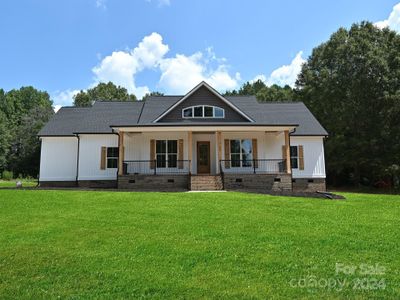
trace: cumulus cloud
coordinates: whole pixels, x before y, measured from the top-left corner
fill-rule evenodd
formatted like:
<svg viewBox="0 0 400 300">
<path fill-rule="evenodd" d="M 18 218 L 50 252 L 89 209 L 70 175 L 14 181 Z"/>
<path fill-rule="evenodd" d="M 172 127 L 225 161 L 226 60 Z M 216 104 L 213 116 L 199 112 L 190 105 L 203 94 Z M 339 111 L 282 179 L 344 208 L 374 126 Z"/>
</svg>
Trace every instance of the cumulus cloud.
<svg viewBox="0 0 400 300">
<path fill-rule="evenodd" d="M 390 27 L 393 30 L 400 31 L 400 2 L 393 7 L 393 8 L 388 18 L 388 19 L 376 22 L 374 25 L 381 29 L 386 27 Z"/>
<path fill-rule="evenodd" d="M 171 0 L 155 0 L 157 1 L 149 0 L 145 0 L 150 3 L 153 2 L 157 2 L 157 3 L 159 7 L 165 6 L 169 6 L 171 4 L 170 1 Z"/>
<path fill-rule="evenodd" d="M 75 90 L 67 89 L 68 90 L 61 91 L 57 91 L 52 95 L 52 99 L 54 104 L 54 111 L 56 112 L 63 106 L 69 106 L 73 104 L 73 98 L 78 92 L 79 94 L 79 90 Z"/>
<path fill-rule="evenodd" d="M 97 8 L 106 9 L 106 0 L 96 0 L 96 6 Z"/>
<path fill-rule="evenodd" d="M 263 74 L 258 74 L 260 75 L 256 75 L 251 81 L 250 79 L 250 83 L 253 83 L 259 80 L 264 81 L 262 82 L 266 82 L 267 81 L 267 77 Z"/>
<path fill-rule="evenodd" d="M 163 43 L 163 39 L 161 35 L 155 32 L 143 38 L 135 48 L 122 51 L 115 51 L 105 57 L 100 59 L 99 63 L 91 69 L 94 75 L 93 83 L 88 87 L 93 87 L 99 83 L 111 81 L 115 84 L 127 88 L 128 92 L 135 94 L 140 100 L 145 94 L 150 92 L 149 86 L 137 86 L 135 79 L 143 70 L 152 70 L 160 74 L 160 78 L 157 85 L 164 93 L 185 93 L 202 81 L 206 81 L 215 88 L 220 91 L 237 88 L 241 79 L 239 73 L 230 74 L 229 67 L 226 63 L 226 59 L 218 57 L 210 46 L 203 51 L 198 51 L 191 55 L 177 54 L 171 57 L 167 57 L 169 46 Z M 78 92 L 77 90 L 67 90 L 60 92 L 56 92 L 53 98 L 56 106 L 72 104 L 72 96 Z"/>
<path fill-rule="evenodd" d="M 216 57 L 214 52 L 210 52 L 209 47 L 206 51 L 206 55 L 201 52 L 196 52 L 195 54 L 188 56 L 181 54 L 177 54 L 175 57 L 163 59 L 160 64 L 160 69 L 162 73 L 159 83 L 160 86 L 169 92 L 182 94 L 187 92 L 201 81 L 205 81 L 218 90 L 223 91 L 230 89 L 236 88 L 240 79 L 240 75 L 238 72 L 233 76 L 229 74 L 228 67 L 224 64 L 218 64 L 221 60 Z M 212 67 L 213 63 L 218 63 L 217 67 Z"/>
<path fill-rule="evenodd" d="M 164 56 L 169 50 L 168 45 L 163 44 L 162 37 L 157 33 L 153 33 L 148 36 L 144 37 L 142 41 L 134 49 L 126 51 L 115 51 L 110 55 L 103 58 L 99 65 L 93 68 L 92 70 L 95 75 L 95 83 L 111 81 L 117 85 L 120 85 L 128 89 L 129 93 L 134 93 L 139 98 L 140 98 L 149 92 L 149 88 L 146 86 L 137 87 L 135 83 L 135 75 L 142 70 L 150 68 L 156 68 Z"/>
<path fill-rule="evenodd" d="M 288 85 L 294 88 L 297 77 L 301 70 L 302 64 L 307 61 L 302 57 L 303 53 L 302 51 L 299 51 L 289 65 L 284 65 L 274 70 L 268 77 L 263 74 L 258 75 L 251 81 L 253 82 L 259 80 L 259 79 L 265 82 L 266 85 L 270 86 L 276 84 L 281 86 Z"/>
</svg>

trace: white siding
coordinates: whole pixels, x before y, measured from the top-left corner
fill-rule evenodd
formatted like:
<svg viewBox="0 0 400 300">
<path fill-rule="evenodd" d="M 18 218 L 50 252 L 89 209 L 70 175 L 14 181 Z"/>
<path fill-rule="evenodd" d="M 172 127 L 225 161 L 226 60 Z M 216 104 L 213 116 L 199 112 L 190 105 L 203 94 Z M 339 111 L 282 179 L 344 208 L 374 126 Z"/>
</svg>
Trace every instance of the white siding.
<svg viewBox="0 0 400 300">
<path fill-rule="evenodd" d="M 77 152 L 77 137 L 42 137 L 41 142 L 40 176 L 40 181 L 76 181 Z"/>
<path fill-rule="evenodd" d="M 308 137 L 291 137 L 290 140 L 292 146 L 303 145 L 304 155 L 304 170 L 294 169 L 292 174 L 293 178 L 326 178 L 325 170 L 324 149 L 323 141 L 323 137 L 314 137 L 310 136 Z"/>
<path fill-rule="evenodd" d="M 282 159 L 282 145 L 284 145 L 284 136 L 283 132 L 272 132 L 268 133 L 262 132 L 237 132 L 239 133 L 232 132 L 227 133 L 222 133 L 222 155 L 223 159 L 231 159 L 229 158 L 224 158 L 224 152 L 225 154 L 224 145 L 224 139 L 257 139 L 258 155 L 258 159 Z"/>
<path fill-rule="evenodd" d="M 107 168 L 103 170 L 100 169 L 101 155 L 101 147 L 118 147 L 118 136 L 114 134 L 102 135 L 80 135 L 80 143 L 79 166 L 79 176 L 78 180 L 115 180 L 117 177 L 117 168 Z"/>
</svg>

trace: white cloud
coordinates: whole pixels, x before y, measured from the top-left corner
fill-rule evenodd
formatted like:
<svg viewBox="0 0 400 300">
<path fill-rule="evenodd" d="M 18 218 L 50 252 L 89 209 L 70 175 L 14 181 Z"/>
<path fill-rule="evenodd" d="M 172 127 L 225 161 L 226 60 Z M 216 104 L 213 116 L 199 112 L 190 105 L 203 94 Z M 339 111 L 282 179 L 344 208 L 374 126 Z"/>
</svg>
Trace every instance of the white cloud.
<svg viewBox="0 0 400 300">
<path fill-rule="evenodd" d="M 269 86 L 276 84 L 281 86 L 288 85 L 294 88 L 297 77 L 301 70 L 302 64 L 307 61 L 302 57 L 303 53 L 302 51 L 299 51 L 289 65 L 284 65 L 276 69 L 271 73 L 269 77 L 267 77 L 263 74 L 258 75 L 250 82 L 253 82 L 259 79 L 263 81 Z"/>
<path fill-rule="evenodd" d="M 389 27 L 393 30 L 400 31 L 400 2 L 393 7 L 393 8 L 388 18 L 388 19 L 376 22 L 374 25 L 381 29 L 386 28 L 384 27 Z"/>
<path fill-rule="evenodd" d="M 151 70 L 162 73 L 158 82 L 158 86 L 164 93 L 185 93 L 202 81 L 205 81 L 215 88 L 220 91 L 230 90 L 236 88 L 241 80 L 239 73 L 231 75 L 228 70 L 226 59 L 217 57 L 211 46 L 206 48 L 203 52 L 199 51 L 191 55 L 178 54 L 173 57 L 166 57 L 169 50 L 169 46 L 163 43 L 163 39 L 161 35 L 156 32 L 144 37 L 135 48 L 122 51 L 115 51 L 103 58 L 100 58 L 98 65 L 92 68 L 94 76 L 93 82 L 89 87 L 95 87 L 98 83 L 111 81 L 115 84 L 126 88 L 131 93 L 135 94 L 140 100 L 145 94 L 151 92 L 147 86 L 137 86 L 135 80 L 142 70 Z M 77 90 L 56 91 L 53 98 L 56 107 L 63 105 L 71 105 L 73 101 L 73 96 L 80 91 Z"/>
<path fill-rule="evenodd" d="M 78 91 L 80 90 L 76 90 L 66 89 L 68 90 L 61 91 L 57 91 L 53 94 L 52 98 L 54 105 L 54 109 L 56 112 L 63 106 L 69 106 L 73 104 L 73 96 L 80 92 Z"/>
<path fill-rule="evenodd" d="M 150 91 L 147 86 L 137 87 L 135 83 L 135 75 L 142 70 L 157 67 L 164 56 L 169 50 L 168 45 L 163 44 L 162 37 L 157 33 L 153 33 L 148 36 L 144 37 L 137 47 L 129 51 L 116 51 L 102 59 L 99 65 L 92 69 L 95 75 L 95 83 L 111 81 L 117 85 L 120 85 L 128 89 L 129 93 L 134 93 L 139 98 Z"/>
<path fill-rule="evenodd" d="M 258 74 L 260 75 L 256 75 L 251 81 L 250 79 L 250 83 L 253 83 L 259 80 L 264 81 L 262 82 L 266 82 L 267 81 L 267 77 L 263 74 Z"/>
<path fill-rule="evenodd" d="M 170 1 L 171 0 L 157 0 L 158 7 L 167 6 L 169 6 L 171 4 Z M 156 2 L 152 0 L 145 0 L 150 3 L 152 2 Z"/>
<path fill-rule="evenodd" d="M 106 6 L 106 0 L 96 0 L 96 7 L 99 8 L 104 9 L 108 8 Z"/>
<path fill-rule="evenodd" d="M 221 61 L 212 53 L 206 48 L 206 56 L 201 52 L 197 52 L 191 56 L 187 56 L 182 54 L 177 54 L 175 57 L 163 59 L 160 64 L 160 69 L 162 73 L 159 83 L 160 86 L 170 93 L 185 93 L 202 81 L 205 81 L 218 90 L 223 91 L 237 87 L 240 80 L 240 74 L 236 73 L 234 77 L 230 75 L 225 64 L 219 64 L 213 68 L 212 63 Z"/>
</svg>

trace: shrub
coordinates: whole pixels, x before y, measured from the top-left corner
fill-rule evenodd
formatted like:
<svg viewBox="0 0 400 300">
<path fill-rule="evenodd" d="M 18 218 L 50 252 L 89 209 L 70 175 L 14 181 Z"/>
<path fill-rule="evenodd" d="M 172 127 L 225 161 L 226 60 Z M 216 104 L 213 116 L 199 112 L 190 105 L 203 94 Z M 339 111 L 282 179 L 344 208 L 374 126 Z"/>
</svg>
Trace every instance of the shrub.
<svg viewBox="0 0 400 300">
<path fill-rule="evenodd" d="M 3 171 L 2 175 L 2 179 L 5 180 L 12 180 L 13 178 L 13 172 L 11 171 L 5 171 L 7 170 Z"/>
</svg>

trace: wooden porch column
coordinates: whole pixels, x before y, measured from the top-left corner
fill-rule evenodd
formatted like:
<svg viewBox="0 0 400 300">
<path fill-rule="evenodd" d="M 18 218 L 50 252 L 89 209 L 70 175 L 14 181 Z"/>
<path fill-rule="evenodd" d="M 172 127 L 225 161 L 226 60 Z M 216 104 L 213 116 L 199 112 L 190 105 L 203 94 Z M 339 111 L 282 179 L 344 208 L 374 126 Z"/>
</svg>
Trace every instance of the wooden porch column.
<svg viewBox="0 0 400 300">
<path fill-rule="evenodd" d="M 219 172 L 219 173 L 221 172 L 220 167 L 220 162 L 222 158 L 222 143 L 221 132 L 219 131 L 216 132 L 217 142 L 217 169 Z"/>
<path fill-rule="evenodd" d="M 190 161 L 189 164 L 189 174 L 192 174 L 192 166 L 193 162 L 192 161 L 193 157 L 192 148 L 192 132 L 190 131 L 188 131 L 188 160 Z"/>
<path fill-rule="evenodd" d="M 124 152 L 124 132 L 122 131 L 120 132 L 119 133 L 119 142 L 118 146 L 119 150 L 119 154 L 118 165 L 119 163 L 118 170 L 118 175 L 123 175 L 123 170 Z"/>
<path fill-rule="evenodd" d="M 289 133 L 289 131 L 287 130 L 284 131 L 285 139 L 285 143 L 286 161 L 286 165 L 287 173 L 290 174 L 291 174 L 291 168 L 290 151 Z"/>
</svg>

